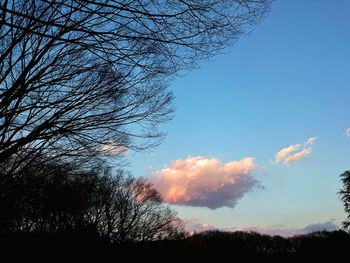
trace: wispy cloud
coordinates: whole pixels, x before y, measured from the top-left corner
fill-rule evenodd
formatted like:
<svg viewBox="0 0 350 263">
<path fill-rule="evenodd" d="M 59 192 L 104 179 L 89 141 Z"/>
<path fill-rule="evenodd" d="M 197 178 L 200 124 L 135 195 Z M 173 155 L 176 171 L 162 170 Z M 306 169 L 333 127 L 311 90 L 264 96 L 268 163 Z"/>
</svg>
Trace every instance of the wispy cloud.
<svg viewBox="0 0 350 263">
<path fill-rule="evenodd" d="M 169 166 L 151 175 L 150 179 L 161 194 L 165 202 L 172 204 L 186 205 L 191 206 L 206 207 L 211 209 L 215 209 L 226 206 L 232 208 L 236 205 L 237 201 L 255 186 L 257 186 L 259 182 L 252 177 L 251 173 L 255 167 L 253 157 L 247 157 L 237 161 L 233 161 L 222 164 L 218 158 L 207 158 L 198 156 L 196 157 L 189 157 L 186 159 L 173 161 Z"/>
<path fill-rule="evenodd" d="M 292 144 L 288 146 L 283 148 L 279 151 L 277 153 L 275 156 L 275 164 L 282 162 L 286 165 L 288 165 L 294 162 L 296 162 L 306 157 L 311 154 L 312 150 L 312 146 L 315 142 L 317 139 L 317 137 L 311 137 L 306 140 L 304 144 Z"/>
<path fill-rule="evenodd" d="M 305 143 L 306 146 L 313 145 L 317 139 L 317 137 L 311 137 L 307 139 Z"/>
<path fill-rule="evenodd" d="M 306 157 L 311 154 L 311 148 L 307 148 L 303 150 L 294 154 L 290 155 L 289 155 L 285 158 L 284 163 L 287 165 L 294 162 L 298 161 Z"/>
<path fill-rule="evenodd" d="M 300 149 L 300 145 L 298 144 L 294 145 L 291 145 L 287 147 L 281 149 L 275 156 L 275 162 L 276 164 L 282 161 L 283 161 L 294 152 Z"/>
<path fill-rule="evenodd" d="M 350 128 L 347 128 L 346 131 L 346 136 L 349 137 L 350 137 Z"/>
<path fill-rule="evenodd" d="M 121 155 L 125 156 L 128 154 L 128 150 L 125 146 L 111 142 L 110 143 L 102 145 L 99 149 L 99 152 L 109 155 L 115 156 L 116 155 Z"/>
</svg>

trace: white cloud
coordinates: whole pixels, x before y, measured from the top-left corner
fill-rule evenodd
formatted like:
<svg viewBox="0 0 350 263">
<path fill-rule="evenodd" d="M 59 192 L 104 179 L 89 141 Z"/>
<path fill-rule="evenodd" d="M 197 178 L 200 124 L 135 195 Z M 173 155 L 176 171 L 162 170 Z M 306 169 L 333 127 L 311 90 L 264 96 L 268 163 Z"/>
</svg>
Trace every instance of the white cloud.
<svg viewBox="0 0 350 263">
<path fill-rule="evenodd" d="M 296 162 L 310 155 L 312 151 L 312 147 L 317 139 L 317 137 L 312 137 L 307 139 L 303 145 L 299 144 L 293 144 L 287 147 L 282 148 L 275 156 L 275 164 L 282 162 L 286 165 L 288 165 L 294 162 Z"/>
<path fill-rule="evenodd" d="M 206 223 L 201 222 L 199 219 L 195 218 L 190 218 L 192 219 L 187 219 L 183 221 L 185 226 L 186 231 L 188 231 L 191 235 L 195 233 L 198 233 L 206 231 L 217 230 L 221 231 L 230 232 L 235 231 L 235 228 L 233 227 L 216 227 L 213 225 Z"/>
<path fill-rule="evenodd" d="M 346 136 L 349 137 L 350 137 L 350 128 L 347 128 L 346 131 Z"/>
<path fill-rule="evenodd" d="M 240 198 L 258 184 L 258 181 L 250 175 L 255 166 L 253 157 L 246 157 L 241 160 L 233 161 L 223 164 L 216 158 L 206 158 L 198 156 L 196 157 L 189 157 L 186 159 L 173 161 L 169 166 L 151 175 L 150 179 L 161 194 L 165 202 L 176 204 L 192 206 L 205 207 L 212 209 L 220 208 L 225 206 L 233 208 Z"/>
<path fill-rule="evenodd" d="M 214 226 L 206 223 L 201 223 L 198 219 L 194 218 L 185 220 L 184 221 L 186 231 L 188 231 L 191 235 L 196 232 L 201 232 L 210 230 L 214 230 L 215 228 Z"/>
<path fill-rule="evenodd" d="M 312 138 L 308 138 L 305 143 L 306 146 L 311 145 L 313 145 L 317 139 L 317 137 L 310 137 Z"/>
<path fill-rule="evenodd" d="M 111 142 L 111 143 L 106 144 L 102 145 L 99 149 L 99 152 L 109 155 L 121 155 L 125 156 L 128 154 L 128 150 L 125 146 Z"/>
</svg>

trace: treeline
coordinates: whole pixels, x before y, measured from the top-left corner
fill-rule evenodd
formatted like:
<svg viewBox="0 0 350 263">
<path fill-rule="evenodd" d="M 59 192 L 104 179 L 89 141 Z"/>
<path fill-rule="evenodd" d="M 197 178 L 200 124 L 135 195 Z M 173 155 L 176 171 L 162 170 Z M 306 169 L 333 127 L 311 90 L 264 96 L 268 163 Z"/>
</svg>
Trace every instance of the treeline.
<svg viewBox="0 0 350 263">
<path fill-rule="evenodd" d="M 18 233 L 7 237 L 6 240 L 2 239 L 1 248 L 14 248 L 20 251 L 29 251 L 37 256 L 43 251 L 48 252 L 55 252 L 59 251 L 63 255 L 70 253 L 84 257 L 94 256 L 99 255 L 103 258 L 112 256 L 117 260 L 125 259 L 132 260 L 146 260 L 151 259 L 154 261 L 175 260 L 208 261 L 223 260 L 234 261 L 242 258 L 247 259 L 276 258 L 294 259 L 309 258 L 313 259 L 326 258 L 334 258 L 347 256 L 350 245 L 350 234 L 342 230 L 328 232 L 326 231 L 318 232 L 286 238 L 279 236 L 272 236 L 251 232 L 243 232 L 239 231 L 233 232 L 210 231 L 188 236 L 178 236 L 178 238 L 148 241 L 113 243 L 108 242 L 100 237 L 86 232 L 69 232 L 38 234 Z"/>
<path fill-rule="evenodd" d="M 206 261 L 208 259 L 236 257 L 314 257 L 346 254 L 350 245 L 350 234 L 344 231 L 319 232 L 287 238 L 266 235 L 250 232 L 232 232 L 210 231 L 189 235 L 174 211 L 162 203 L 161 196 L 145 178 L 136 178 L 121 170 L 113 170 L 103 163 L 87 167 L 82 163 L 73 163 L 55 158 L 51 160 L 48 156 L 41 156 L 19 169 L 15 177 L 0 175 L 0 249 L 14 248 L 21 251 L 25 249 L 34 252 L 55 250 L 59 249 L 64 253 L 69 251 L 82 252 L 85 256 L 102 250 L 107 255 L 116 255 L 120 258 L 147 258 L 160 257 L 164 254 L 171 255 L 173 259 L 189 259 Z"/>
<path fill-rule="evenodd" d="M 250 232 L 231 232 L 211 231 L 199 233 L 182 239 L 174 240 L 167 240 L 151 242 L 143 242 L 123 244 L 115 247 L 115 251 L 118 251 L 119 255 L 126 256 L 131 259 L 134 258 L 149 258 L 162 259 L 162 255 L 171 255 L 171 258 L 179 260 L 207 261 L 224 260 L 230 262 L 236 261 L 242 258 L 246 259 L 253 258 L 296 258 L 325 258 L 330 257 L 334 258 L 348 255 L 350 244 L 350 236 L 346 231 L 339 230 L 331 232 L 324 231 L 318 232 L 286 238 L 279 236 L 273 236 Z M 163 256 L 164 259 L 168 258 Z"/>
<path fill-rule="evenodd" d="M 0 191 L 1 195 L 0 210 L 0 234 L 3 239 L 29 239 L 33 237 L 57 240 L 66 235 L 70 238 L 87 238 L 108 243 L 120 243 L 134 241 L 149 241 L 175 238 L 182 233 L 182 226 L 174 211 L 163 204 L 160 195 L 146 179 L 136 178 L 121 170 L 114 171 L 102 164 L 85 169 L 81 164 L 73 164 L 55 159 L 51 161 L 43 157 L 23 167 L 15 177 L 0 176 Z"/>
</svg>

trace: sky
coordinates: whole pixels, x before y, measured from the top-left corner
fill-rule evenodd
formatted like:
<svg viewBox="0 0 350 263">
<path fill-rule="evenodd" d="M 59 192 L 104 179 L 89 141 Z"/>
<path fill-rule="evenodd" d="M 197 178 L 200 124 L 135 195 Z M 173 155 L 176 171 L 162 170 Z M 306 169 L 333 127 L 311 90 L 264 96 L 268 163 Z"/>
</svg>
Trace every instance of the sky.
<svg viewBox="0 0 350 263">
<path fill-rule="evenodd" d="M 173 81 L 170 88 L 174 93 L 176 113 L 172 120 L 160 127 L 167 135 L 161 145 L 151 151 L 139 153 L 132 152 L 128 154 L 129 168 L 135 175 L 149 177 L 163 197 L 185 222 L 189 230 L 204 230 L 214 228 L 226 230 L 251 230 L 272 234 L 288 235 L 322 229 L 333 229 L 346 217 L 337 193 L 341 186 L 339 175 L 350 167 L 350 129 L 350 1 L 297 0 L 293 1 L 277 1 L 273 4 L 271 13 L 247 35 L 241 37 L 235 45 L 209 61 L 201 62 L 198 68 Z"/>
</svg>

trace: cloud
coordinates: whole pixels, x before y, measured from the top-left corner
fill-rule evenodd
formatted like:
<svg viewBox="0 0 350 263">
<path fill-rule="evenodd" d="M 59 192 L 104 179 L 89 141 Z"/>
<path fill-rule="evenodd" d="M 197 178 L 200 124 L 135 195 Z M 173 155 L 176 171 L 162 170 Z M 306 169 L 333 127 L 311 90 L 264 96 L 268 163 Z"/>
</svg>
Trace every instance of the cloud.
<svg viewBox="0 0 350 263">
<path fill-rule="evenodd" d="M 117 155 L 121 155 L 125 156 L 128 154 L 128 150 L 125 146 L 111 142 L 112 143 L 105 144 L 100 147 L 98 151 L 105 154 L 114 156 Z"/>
<path fill-rule="evenodd" d="M 287 165 L 293 162 L 299 161 L 300 160 L 304 158 L 310 154 L 311 154 L 311 148 L 306 148 L 308 149 L 305 149 L 301 151 L 294 154 L 290 155 L 286 157 L 284 163 Z"/>
<path fill-rule="evenodd" d="M 198 219 L 194 218 L 190 219 L 184 220 L 184 223 L 186 231 L 188 231 L 191 235 L 195 233 L 196 232 L 201 232 L 210 230 L 214 230 L 215 228 L 214 226 L 206 223 L 201 223 Z"/>
<path fill-rule="evenodd" d="M 292 153 L 300 149 L 300 145 L 298 144 L 296 145 L 291 145 L 287 147 L 281 149 L 275 156 L 275 162 L 276 164 L 284 160 Z"/>
<path fill-rule="evenodd" d="M 308 225 L 302 228 L 290 228 L 286 227 L 283 225 L 278 225 L 266 227 L 250 227 L 240 229 L 243 231 L 251 231 L 263 234 L 274 235 L 278 235 L 286 237 L 290 237 L 292 236 L 306 234 L 319 231 L 331 231 L 338 230 L 340 227 L 338 223 L 334 220 L 332 220 L 322 223 L 317 223 Z"/>
<path fill-rule="evenodd" d="M 312 146 L 315 142 L 317 139 L 317 137 L 312 137 L 307 139 L 303 145 L 299 144 L 291 144 L 290 146 L 282 148 L 275 156 L 275 164 L 277 164 L 281 162 L 284 162 L 285 166 L 305 158 L 306 157 L 311 154 L 312 150 Z"/>
<path fill-rule="evenodd" d="M 324 231 L 324 230 L 328 231 L 332 231 L 336 230 L 340 228 L 338 224 L 333 220 L 332 220 L 322 223 L 311 224 L 305 227 L 304 230 L 307 233 L 319 231 Z"/>
<path fill-rule="evenodd" d="M 213 230 L 217 230 L 229 232 L 237 231 L 252 232 L 257 232 L 257 233 L 270 235 L 272 236 L 277 235 L 285 237 L 289 237 L 297 235 L 301 235 L 321 231 L 332 231 L 340 229 L 340 224 L 334 218 L 326 222 L 320 223 L 311 224 L 301 228 L 291 228 L 284 225 L 276 225 L 264 227 L 260 226 L 246 227 L 243 228 L 225 227 L 218 228 L 210 224 L 203 223 L 196 218 L 191 218 L 193 219 L 184 220 L 185 227 L 187 231 L 191 234 L 197 232 L 197 233 L 205 231 Z"/>
<path fill-rule="evenodd" d="M 311 145 L 313 145 L 317 139 L 317 137 L 311 137 L 307 139 L 305 143 L 306 146 Z"/>
<path fill-rule="evenodd" d="M 347 128 L 346 131 L 346 136 L 349 137 L 350 137 L 350 128 Z"/>
<path fill-rule="evenodd" d="M 287 228 L 282 225 L 275 225 L 277 226 L 259 227 L 260 226 L 252 227 L 248 227 L 240 229 L 241 231 L 250 232 L 254 232 L 262 234 L 265 234 L 273 236 L 277 235 L 285 237 L 288 237 L 301 234 L 303 233 L 301 229 L 291 228 Z"/>
<path fill-rule="evenodd" d="M 226 227 L 216 227 L 213 225 L 206 223 L 202 223 L 199 219 L 195 218 L 191 218 L 191 219 L 184 220 L 185 229 L 192 235 L 192 234 L 206 231 L 217 230 L 228 232 L 236 231 L 235 230 L 235 228 L 231 227 L 230 228 Z"/>
<path fill-rule="evenodd" d="M 246 157 L 241 160 L 233 161 L 223 164 L 216 158 L 206 158 L 198 156 L 196 157 L 189 157 L 186 159 L 173 161 L 169 166 L 151 175 L 150 179 L 161 194 L 166 203 L 202 207 L 206 207 L 211 209 L 215 209 L 226 206 L 232 208 L 236 205 L 237 201 L 255 186 L 260 183 L 250 175 L 255 166 L 253 157 Z"/>
</svg>

